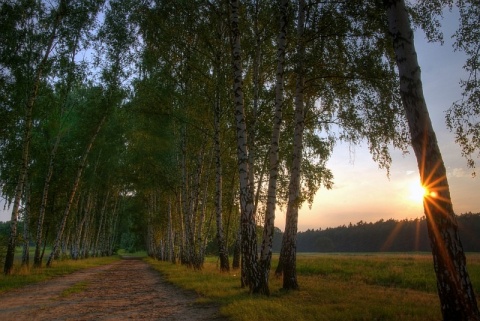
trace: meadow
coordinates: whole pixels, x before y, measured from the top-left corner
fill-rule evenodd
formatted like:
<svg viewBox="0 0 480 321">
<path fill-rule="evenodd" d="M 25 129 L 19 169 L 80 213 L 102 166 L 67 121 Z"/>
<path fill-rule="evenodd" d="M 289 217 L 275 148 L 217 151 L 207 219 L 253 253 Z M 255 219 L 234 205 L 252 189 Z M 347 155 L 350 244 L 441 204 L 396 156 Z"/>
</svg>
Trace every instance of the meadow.
<svg viewBox="0 0 480 321">
<path fill-rule="evenodd" d="M 272 268 L 270 285 L 271 293 L 270 297 L 249 294 L 247 290 L 240 287 L 240 278 L 238 270 L 227 273 L 219 273 L 217 258 L 207 258 L 203 271 L 195 271 L 179 265 L 147 259 L 152 266 L 166 276 L 169 281 L 183 288 L 195 291 L 198 295 L 197 303 L 218 303 L 222 314 L 233 320 L 263 321 L 268 320 L 340 320 L 345 321 L 352 320 L 441 320 L 439 301 L 436 291 L 436 284 L 431 255 L 427 253 L 389 254 L 309 254 L 299 253 L 297 264 L 297 269 L 300 291 L 281 291 L 281 279 L 275 278 Z M 480 253 L 471 253 L 466 255 L 469 272 L 478 298 L 480 294 Z M 275 256 L 273 267 L 276 263 Z"/>
</svg>

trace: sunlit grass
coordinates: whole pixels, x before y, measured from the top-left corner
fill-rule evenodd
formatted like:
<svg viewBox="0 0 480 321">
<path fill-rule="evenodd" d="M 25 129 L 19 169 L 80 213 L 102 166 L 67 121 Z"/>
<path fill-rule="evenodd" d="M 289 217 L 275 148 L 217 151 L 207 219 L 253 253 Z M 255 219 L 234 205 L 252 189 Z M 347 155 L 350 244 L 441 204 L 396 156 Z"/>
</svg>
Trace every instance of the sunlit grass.
<svg viewBox="0 0 480 321">
<path fill-rule="evenodd" d="M 38 268 L 31 268 L 21 267 L 19 263 L 15 264 L 13 273 L 9 276 L 6 276 L 0 273 L 0 293 L 12 289 L 21 287 L 30 284 L 44 281 L 56 277 L 72 273 L 79 270 L 106 264 L 110 264 L 120 259 L 117 255 L 108 257 L 91 258 L 80 260 L 62 260 L 54 263 L 52 267 L 48 268 L 44 267 Z"/>
<path fill-rule="evenodd" d="M 271 277 L 270 288 L 272 292 L 270 297 L 248 294 L 248 290 L 240 288 L 239 270 L 226 273 L 219 273 L 216 258 L 208 258 L 203 271 L 195 271 L 179 265 L 147 259 L 147 261 L 164 274 L 168 280 L 184 288 L 194 291 L 199 294 L 198 302 L 212 302 L 221 305 L 221 313 L 233 320 L 350 320 L 440 320 L 441 316 L 431 255 L 427 254 L 316 254 L 302 255 L 298 256 L 297 270 L 300 287 L 299 291 L 281 291 L 281 280 Z M 469 254 L 468 259 L 469 272 L 477 294 L 480 290 L 480 254 Z"/>
<path fill-rule="evenodd" d="M 401 288 L 431 292 L 436 292 L 436 283 L 431 256 L 423 254 L 365 254 L 361 255 L 324 255 L 322 260 L 317 256 L 313 256 L 301 255 L 297 267 L 300 274 L 307 275 L 323 275 L 329 278 L 357 283 L 362 282 L 366 284 Z"/>
</svg>

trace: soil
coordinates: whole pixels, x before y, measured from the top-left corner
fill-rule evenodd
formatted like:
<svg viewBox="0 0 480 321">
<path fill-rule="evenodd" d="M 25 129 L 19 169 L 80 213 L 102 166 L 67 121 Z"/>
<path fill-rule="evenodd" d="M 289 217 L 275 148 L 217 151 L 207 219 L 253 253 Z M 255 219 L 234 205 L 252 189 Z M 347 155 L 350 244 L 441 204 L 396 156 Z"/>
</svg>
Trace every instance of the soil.
<svg viewBox="0 0 480 321">
<path fill-rule="evenodd" d="M 0 320 L 4 321 L 41 320 L 169 320 L 181 321 L 200 320 L 228 320 L 219 314 L 218 306 L 201 304 L 195 302 L 198 295 L 178 288 L 166 281 L 160 273 L 156 271 L 145 262 L 137 259 L 124 259 L 111 264 L 79 271 L 72 274 L 4 293 L 0 295 Z M 68 290 L 74 286 L 81 291 L 68 294 Z"/>
</svg>

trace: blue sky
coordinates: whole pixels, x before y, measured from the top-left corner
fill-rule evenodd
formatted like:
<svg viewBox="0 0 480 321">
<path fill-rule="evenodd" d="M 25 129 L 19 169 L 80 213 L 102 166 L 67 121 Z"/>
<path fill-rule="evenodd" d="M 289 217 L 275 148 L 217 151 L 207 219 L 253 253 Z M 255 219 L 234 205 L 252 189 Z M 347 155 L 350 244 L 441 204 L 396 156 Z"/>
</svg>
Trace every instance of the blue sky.
<svg viewBox="0 0 480 321">
<path fill-rule="evenodd" d="M 335 184 L 332 190 L 321 189 L 316 196 L 312 209 L 305 205 L 300 209 L 299 230 L 323 228 L 358 222 L 362 220 L 368 222 L 392 218 L 397 219 L 423 217 L 423 209 L 421 201 L 412 199 L 410 188 L 419 181 L 418 169 L 413 152 L 404 156 L 398 151 L 392 151 L 393 157 L 390 178 L 387 179 L 386 170 L 380 170 L 369 154 L 366 144 L 353 147 L 344 144 L 337 145 L 328 164 L 333 171 Z M 430 114 L 447 170 L 454 210 L 458 214 L 469 212 L 480 212 L 480 183 L 479 178 L 472 178 L 471 171 L 466 165 L 465 159 L 461 157 L 460 149 L 455 142 L 454 135 L 447 130 L 445 123 L 445 112 L 457 99 L 461 99 L 459 81 L 465 74 L 462 68 L 465 58 L 462 53 L 453 52 L 451 36 L 455 29 L 457 21 L 453 14 L 447 14 L 444 21 L 445 45 L 427 43 L 422 32 L 417 32 L 415 37 L 418 57 L 421 66 L 424 91 Z M 3 211 L 3 205 L 0 201 L 0 221 L 10 220 L 10 210 Z M 285 219 L 284 212 L 277 213 L 276 225 L 283 230 Z"/>
</svg>

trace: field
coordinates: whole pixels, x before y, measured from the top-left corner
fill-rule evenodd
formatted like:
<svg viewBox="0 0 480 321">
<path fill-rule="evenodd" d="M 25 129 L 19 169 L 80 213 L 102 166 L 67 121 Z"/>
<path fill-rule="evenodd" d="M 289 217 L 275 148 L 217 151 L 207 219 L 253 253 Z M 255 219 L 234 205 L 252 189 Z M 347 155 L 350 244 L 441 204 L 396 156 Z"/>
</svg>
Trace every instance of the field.
<svg viewBox="0 0 480 321">
<path fill-rule="evenodd" d="M 272 293 L 270 297 L 248 294 L 247 290 L 240 287 L 239 270 L 221 274 L 218 270 L 217 258 L 208 258 L 202 271 L 194 271 L 178 265 L 148 259 L 149 263 L 164 274 L 173 283 L 196 292 L 199 296 L 198 302 L 212 302 L 220 305 L 222 314 L 234 320 L 330 320 L 441 320 L 439 301 L 436 292 L 436 284 L 431 255 L 424 253 L 413 254 L 299 254 L 297 268 L 300 291 L 281 291 L 281 279 L 276 279 L 272 269 L 270 287 Z M 480 254 L 467 254 L 468 268 L 478 298 L 480 294 Z"/>
</svg>

